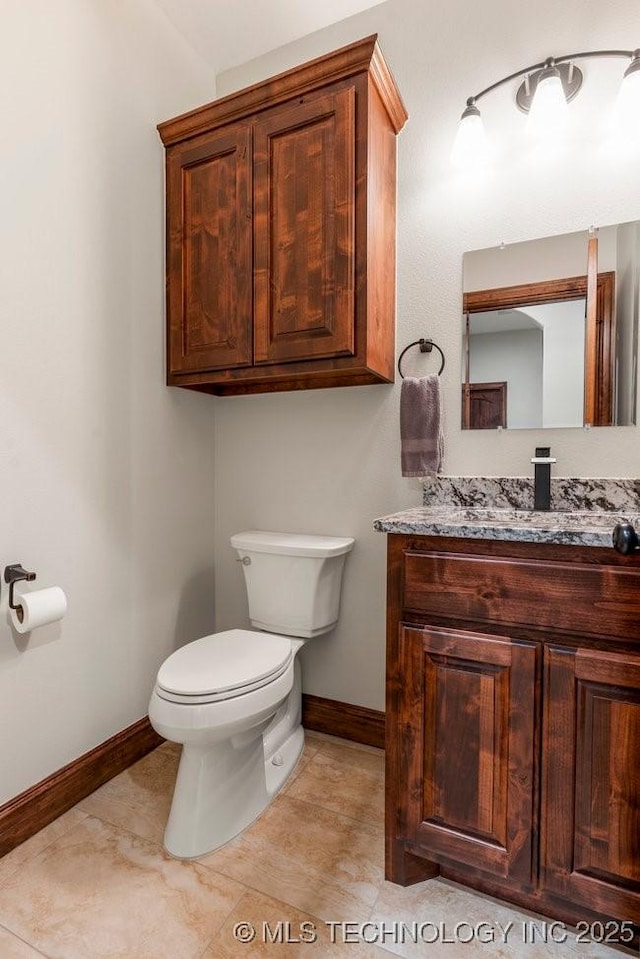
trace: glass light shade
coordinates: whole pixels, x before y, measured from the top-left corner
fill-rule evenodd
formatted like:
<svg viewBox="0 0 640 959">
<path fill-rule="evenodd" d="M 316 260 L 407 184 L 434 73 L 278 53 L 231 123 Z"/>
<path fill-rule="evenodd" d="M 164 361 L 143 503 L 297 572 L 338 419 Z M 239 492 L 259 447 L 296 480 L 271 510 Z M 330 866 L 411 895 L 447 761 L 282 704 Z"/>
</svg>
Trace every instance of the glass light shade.
<svg viewBox="0 0 640 959">
<path fill-rule="evenodd" d="M 559 132 L 566 126 L 568 115 L 568 107 L 559 72 L 553 68 L 543 70 L 537 85 L 531 106 L 527 122 L 527 129 L 536 135 L 546 136 Z"/>
<path fill-rule="evenodd" d="M 482 163 L 486 157 L 487 151 L 486 136 L 482 119 L 476 108 L 465 110 L 459 124 L 451 156 L 452 163 L 459 169 L 468 169 Z"/>
<path fill-rule="evenodd" d="M 617 133 L 634 140 L 640 139 L 640 61 L 634 60 L 631 68 L 626 71 L 618 93 L 614 109 L 614 127 Z"/>
</svg>

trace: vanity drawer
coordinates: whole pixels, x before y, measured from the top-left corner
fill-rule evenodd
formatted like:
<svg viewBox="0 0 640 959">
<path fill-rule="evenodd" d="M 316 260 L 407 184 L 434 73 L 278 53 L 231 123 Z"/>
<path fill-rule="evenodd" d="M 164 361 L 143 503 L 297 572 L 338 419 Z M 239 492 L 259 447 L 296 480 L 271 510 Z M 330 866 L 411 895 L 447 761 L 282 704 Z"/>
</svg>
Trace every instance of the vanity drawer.
<svg viewBox="0 0 640 959">
<path fill-rule="evenodd" d="M 460 554 L 408 550 L 403 554 L 402 607 L 407 610 L 424 612 L 440 618 L 539 627 L 610 638 L 640 639 L 640 570 L 584 564 Z"/>
</svg>

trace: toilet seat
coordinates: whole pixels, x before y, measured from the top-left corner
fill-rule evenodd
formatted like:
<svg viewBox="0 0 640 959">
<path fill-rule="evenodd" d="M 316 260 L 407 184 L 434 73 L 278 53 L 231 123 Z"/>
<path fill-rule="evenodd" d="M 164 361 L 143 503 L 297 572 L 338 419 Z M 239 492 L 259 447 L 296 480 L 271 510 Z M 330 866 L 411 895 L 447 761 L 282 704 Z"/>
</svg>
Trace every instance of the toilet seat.
<svg viewBox="0 0 640 959">
<path fill-rule="evenodd" d="M 211 703 L 238 697 L 274 682 L 288 669 L 293 657 L 292 641 L 288 637 L 248 630 L 235 629 L 209 635 L 190 643 L 173 653 L 159 669 L 155 693 L 162 699 L 176 703 L 197 705 Z"/>
</svg>

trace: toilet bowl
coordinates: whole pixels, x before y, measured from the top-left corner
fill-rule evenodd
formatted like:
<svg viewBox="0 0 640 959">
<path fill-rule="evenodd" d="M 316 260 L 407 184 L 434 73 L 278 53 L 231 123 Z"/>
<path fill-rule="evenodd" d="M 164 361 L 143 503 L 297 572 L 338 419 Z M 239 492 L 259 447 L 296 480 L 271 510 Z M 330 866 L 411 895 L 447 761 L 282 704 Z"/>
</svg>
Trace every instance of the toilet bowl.
<svg viewBox="0 0 640 959">
<path fill-rule="evenodd" d="M 233 629 L 205 636 L 177 650 L 160 667 L 149 705 L 150 722 L 161 737 L 183 745 L 183 749 L 163 844 L 170 855 L 183 859 L 196 858 L 226 843 L 257 818 L 288 779 L 303 749 L 304 735 L 301 723 L 301 676 L 296 654 L 308 639 L 331 630 L 338 620 L 342 574 L 346 556 L 355 542 L 351 538 L 251 531 L 234 535 L 230 540 L 241 561 L 248 593 L 250 621 L 259 630 Z"/>
</svg>

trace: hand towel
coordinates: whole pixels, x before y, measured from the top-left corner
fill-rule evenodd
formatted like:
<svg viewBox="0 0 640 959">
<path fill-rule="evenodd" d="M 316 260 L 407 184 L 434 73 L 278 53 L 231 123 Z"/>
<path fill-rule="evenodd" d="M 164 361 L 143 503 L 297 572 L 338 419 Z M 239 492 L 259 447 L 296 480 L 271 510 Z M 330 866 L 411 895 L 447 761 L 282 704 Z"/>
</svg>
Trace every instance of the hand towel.
<svg viewBox="0 0 640 959">
<path fill-rule="evenodd" d="M 442 471 L 444 455 L 444 443 L 440 386 L 440 379 L 438 375 L 433 374 L 421 378 L 405 377 L 402 383 L 400 405 L 401 462 L 402 476 L 409 477 L 433 476 Z"/>
</svg>

